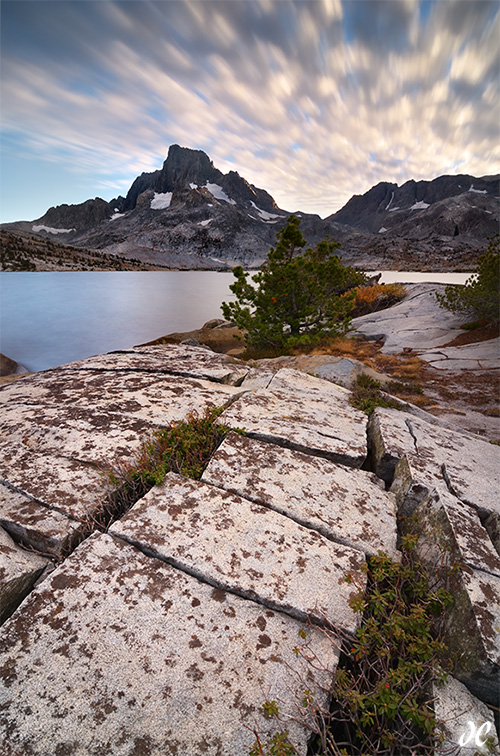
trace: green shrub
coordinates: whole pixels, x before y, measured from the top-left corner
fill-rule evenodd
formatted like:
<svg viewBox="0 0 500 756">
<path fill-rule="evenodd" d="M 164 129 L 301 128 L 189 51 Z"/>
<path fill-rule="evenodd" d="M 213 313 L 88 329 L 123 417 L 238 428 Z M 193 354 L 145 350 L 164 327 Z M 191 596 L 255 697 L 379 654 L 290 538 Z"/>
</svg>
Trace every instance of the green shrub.
<svg viewBox="0 0 500 756">
<path fill-rule="evenodd" d="M 364 412 L 368 415 L 372 414 L 377 406 L 389 408 L 401 409 L 402 405 L 397 401 L 383 394 L 381 388 L 381 383 L 364 372 L 357 376 L 356 381 L 351 391 L 351 395 L 349 402 L 352 406 Z"/>
<path fill-rule="evenodd" d="M 367 589 L 354 594 L 350 599 L 351 608 L 362 616 L 362 621 L 353 638 L 346 638 L 337 670 L 332 679 L 332 704 L 327 711 L 317 703 L 314 693 L 309 688 L 304 691 L 300 704 L 304 715 L 299 720 L 316 734 L 315 742 L 311 744 L 309 753 L 324 756 L 412 756 L 431 753 L 435 734 L 435 719 L 429 693 L 431 681 L 445 681 L 450 667 L 447 648 L 439 635 L 439 626 L 452 602 L 452 595 L 443 587 L 432 589 L 429 571 L 415 556 L 416 536 L 408 536 L 402 539 L 402 556 L 399 562 L 382 553 L 368 559 L 366 567 Z M 284 745 L 293 748 L 284 729 L 265 744 L 257 737 L 251 753 L 257 756 L 270 756 L 275 753 L 294 754 L 294 750 L 284 750 Z M 280 722 L 280 712 L 276 702 L 266 702 L 263 708 Z M 309 659 L 306 643 L 294 651 L 305 659 Z M 319 660 L 315 658 L 311 663 L 318 670 Z M 272 750 L 278 742 L 282 750 Z M 349 574 L 346 582 L 355 582 Z"/>
<path fill-rule="evenodd" d="M 486 251 L 479 259 L 477 272 L 470 277 L 463 286 L 446 286 L 444 294 L 435 293 L 440 306 L 454 312 L 462 312 L 474 316 L 478 319 L 496 323 L 500 320 L 500 234 L 492 238 Z"/>
<path fill-rule="evenodd" d="M 233 270 L 236 281 L 229 287 L 236 296 L 236 302 L 222 303 L 222 310 L 225 318 L 233 321 L 246 333 L 245 340 L 248 347 L 282 349 L 300 346 L 311 346 L 326 336 L 333 336 L 345 333 L 349 325 L 354 296 L 340 296 L 350 289 L 365 282 L 365 274 L 351 267 L 344 266 L 338 256 L 334 254 L 340 245 L 328 239 L 321 241 L 316 248 L 305 248 L 307 243 L 300 230 L 300 220 L 293 215 L 288 218 L 286 226 L 277 234 L 277 244 L 270 251 L 262 269 L 248 280 L 248 275 L 240 265 Z"/>
<path fill-rule="evenodd" d="M 122 489 L 122 494 L 136 500 L 152 487 L 161 483 L 168 472 L 175 472 L 187 477 L 199 480 L 211 457 L 231 429 L 217 421 L 224 409 L 211 406 L 201 415 L 192 410 L 185 420 L 174 422 L 170 426 L 156 430 L 151 439 L 143 445 L 132 464 L 109 473 L 108 478 L 110 483 Z"/>
<path fill-rule="evenodd" d="M 110 525 L 118 519 L 155 485 L 160 484 L 170 471 L 199 480 L 212 455 L 225 437 L 232 429 L 218 422 L 219 417 L 225 408 L 211 406 L 201 416 L 193 411 L 186 418 L 154 432 L 150 440 L 143 444 L 136 457 L 132 463 L 103 471 L 103 476 L 110 488 L 107 499 L 95 510 L 82 517 L 80 526 L 68 541 L 63 552 L 63 557 L 69 555 L 79 543 L 95 531 L 106 532 Z"/>
</svg>

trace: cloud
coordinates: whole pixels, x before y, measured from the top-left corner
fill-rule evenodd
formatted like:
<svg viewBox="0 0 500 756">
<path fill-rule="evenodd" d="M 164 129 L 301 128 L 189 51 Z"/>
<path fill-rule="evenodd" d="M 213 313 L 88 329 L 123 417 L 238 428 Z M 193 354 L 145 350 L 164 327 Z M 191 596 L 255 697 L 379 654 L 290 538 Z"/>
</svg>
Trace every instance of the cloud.
<svg viewBox="0 0 500 756">
<path fill-rule="evenodd" d="M 60 3 L 47 0 L 20 3 L 3 1 L 2 78 L 2 106 L 5 129 L 31 155 L 72 164 L 75 171 L 96 177 L 96 187 L 122 187 L 140 172 L 159 168 L 170 143 L 206 150 L 220 170 L 237 170 L 249 181 L 270 191 L 282 207 L 329 214 L 350 198 L 382 180 L 402 182 L 410 178 L 430 178 L 457 170 L 479 174 L 498 172 L 500 164 L 498 132 L 498 42 L 500 15 L 497 3 L 484 0 L 436 2 L 412 0 L 244 0 L 229 3 L 218 0 L 121 1 Z"/>
</svg>

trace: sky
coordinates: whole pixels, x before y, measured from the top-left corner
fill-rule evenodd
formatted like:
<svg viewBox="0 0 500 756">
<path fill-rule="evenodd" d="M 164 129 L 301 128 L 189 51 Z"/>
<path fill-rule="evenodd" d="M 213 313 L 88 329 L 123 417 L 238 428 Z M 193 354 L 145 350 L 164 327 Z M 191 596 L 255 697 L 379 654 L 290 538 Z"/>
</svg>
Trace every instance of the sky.
<svg viewBox="0 0 500 756">
<path fill-rule="evenodd" d="M 490 175 L 500 172 L 500 0 L 1 0 L 1 84 L 0 221 L 36 220 L 52 205 L 78 203 L 97 196 L 108 200 L 126 193 L 136 175 L 161 168 L 171 143 L 205 151 L 221 171 L 235 170 L 249 182 L 270 192 L 282 209 L 317 213 L 324 217 L 341 208 L 353 194 L 362 194 L 380 181 L 430 180 L 444 174 Z"/>
</svg>

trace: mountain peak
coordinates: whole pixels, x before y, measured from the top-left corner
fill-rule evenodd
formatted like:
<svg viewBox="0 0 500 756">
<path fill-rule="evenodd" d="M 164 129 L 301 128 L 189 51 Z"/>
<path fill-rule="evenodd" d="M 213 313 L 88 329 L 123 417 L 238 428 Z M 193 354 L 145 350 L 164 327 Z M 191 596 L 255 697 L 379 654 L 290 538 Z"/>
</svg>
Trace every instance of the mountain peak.
<svg viewBox="0 0 500 756">
<path fill-rule="evenodd" d="M 213 163 L 205 152 L 173 144 L 169 148 L 167 157 L 163 164 L 162 169 L 151 173 L 144 173 L 134 181 L 127 195 L 123 210 L 131 210 L 136 206 L 138 195 L 149 189 L 159 193 L 166 193 L 185 188 L 190 184 L 203 185 L 209 182 L 217 183 L 224 175 L 214 167 Z"/>
<path fill-rule="evenodd" d="M 161 171 L 160 186 L 155 190 L 164 192 L 173 191 L 178 188 L 182 188 L 191 183 L 202 185 L 208 182 L 215 182 L 222 177 L 222 173 L 216 169 L 207 154 L 201 150 L 186 148 L 175 144 L 170 146 L 167 157 Z"/>
</svg>

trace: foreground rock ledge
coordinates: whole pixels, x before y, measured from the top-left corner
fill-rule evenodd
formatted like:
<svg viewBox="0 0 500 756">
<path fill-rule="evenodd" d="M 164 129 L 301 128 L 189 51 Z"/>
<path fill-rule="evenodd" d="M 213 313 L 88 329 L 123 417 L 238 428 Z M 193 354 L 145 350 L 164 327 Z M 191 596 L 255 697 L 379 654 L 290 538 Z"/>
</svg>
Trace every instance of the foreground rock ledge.
<svg viewBox="0 0 500 756">
<path fill-rule="evenodd" d="M 398 558 L 395 496 L 380 487 L 382 482 L 370 473 L 340 465 L 324 459 L 231 433 L 217 450 L 203 474 L 202 479 L 274 510 L 309 528 L 313 528 L 330 540 L 347 545 L 368 555 L 374 555 L 381 549 L 394 558 Z"/>
<path fill-rule="evenodd" d="M 299 629 L 305 627 L 292 618 L 211 587 L 109 535 L 93 535 L 26 600 L 22 612 L 17 613 L 2 627 L 2 644 L 0 696 L 0 738 L 5 756 L 50 756 L 64 753 L 79 756 L 133 756 L 184 756 L 197 754 L 246 756 L 255 738 L 251 730 L 257 725 L 265 738 L 274 732 L 275 724 L 263 716 L 261 705 L 267 699 L 281 700 L 284 712 L 295 712 L 296 675 L 325 702 L 319 687 L 335 669 L 339 656 L 333 643 L 319 630 L 309 629 L 310 652 L 317 655 L 327 672 L 316 673 L 293 653 Z M 306 752 L 307 730 L 291 721 L 288 726 L 303 756 Z"/>
<path fill-rule="evenodd" d="M 309 617 L 319 622 L 326 622 L 348 632 L 353 632 L 358 624 L 356 616 L 349 605 L 349 597 L 357 591 L 345 581 L 345 576 L 351 571 L 361 586 L 367 581 L 361 569 L 365 562 L 364 554 L 349 547 L 331 542 L 315 531 L 304 527 L 272 510 L 210 485 L 169 473 L 162 485 L 156 486 L 145 496 L 119 521 L 112 526 L 110 533 L 123 537 L 144 550 L 211 584 L 307 621 Z"/>
<path fill-rule="evenodd" d="M 500 448 L 402 412 L 378 409 L 369 426 L 370 460 L 391 490 L 372 474 L 359 469 L 366 459 L 366 416 L 349 406 L 349 391 L 294 370 L 254 369 L 196 347 L 139 348 L 102 356 L 26 378 L 1 390 L 0 465 L 0 524 L 7 533 L 2 553 L 5 591 L 0 600 L 5 607 L 11 588 L 18 592 L 16 604 L 62 552 L 81 526 L 107 499 L 99 468 L 127 464 L 154 429 L 211 405 L 226 406 L 221 421 L 249 428 L 252 438 L 231 434 L 217 452 L 199 484 L 174 477 L 170 494 L 160 487 L 135 505 L 129 516 L 113 526 L 115 536 L 93 535 L 25 599 L 0 630 L 0 740 L 5 756 L 53 756 L 98 754 L 174 756 L 247 754 L 256 723 L 265 739 L 276 725 L 262 717 L 261 706 L 267 698 L 275 698 L 289 715 L 303 690 L 327 688 L 337 663 L 339 638 L 315 626 L 310 635 L 311 652 L 318 652 L 325 678 L 293 655 L 304 614 L 352 630 L 352 613 L 341 614 L 349 601 L 340 572 L 357 568 L 379 547 L 398 558 L 395 518 L 421 531 L 422 545 L 432 557 L 437 540 L 462 567 L 453 588 L 457 607 L 449 626 L 449 642 L 465 663 L 456 672 L 471 691 L 496 705 L 500 641 L 499 593 L 500 513 L 498 506 Z M 298 751 L 305 756 L 308 732 L 300 726 L 287 722 Z M 22 544 L 44 552 L 44 556 L 27 556 Z"/>
</svg>

